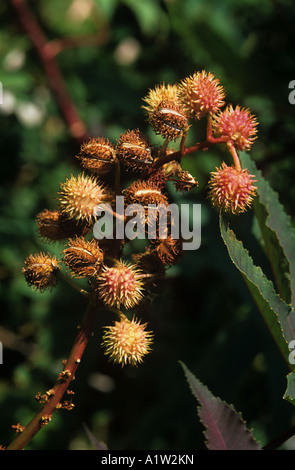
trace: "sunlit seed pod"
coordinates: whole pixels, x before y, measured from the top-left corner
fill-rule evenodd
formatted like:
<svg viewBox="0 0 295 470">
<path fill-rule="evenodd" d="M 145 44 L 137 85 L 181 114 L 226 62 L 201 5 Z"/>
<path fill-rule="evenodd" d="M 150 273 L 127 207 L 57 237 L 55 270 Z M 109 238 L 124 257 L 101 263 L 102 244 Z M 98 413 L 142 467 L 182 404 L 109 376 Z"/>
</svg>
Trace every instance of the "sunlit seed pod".
<svg viewBox="0 0 295 470">
<path fill-rule="evenodd" d="M 122 366 L 122 367 L 129 364 L 133 366 L 142 363 L 143 359 L 151 350 L 151 345 L 153 341 L 153 333 L 146 331 L 147 323 L 143 324 L 134 318 L 130 321 L 127 317 L 122 316 L 119 321 L 115 321 L 113 326 L 108 326 L 104 328 L 104 333 L 102 339 L 102 347 L 106 356 L 114 363 Z"/>
<path fill-rule="evenodd" d="M 80 161 L 81 166 L 90 172 L 97 173 L 102 175 L 109 172 L 113 167 L 114 163 L 116 159 L 116 154 L 114 146 L 110 142 L 109 140 L 102 137 L 97 138 L 91 138 L 87 141 L 82 144 L 80 150 L 79 154 L 76 156 Z"/>
<path fill-rule="evenodd" d="M 144 169 L 149 166 L 153 163 L 152 148 L 151 144 L 147 136 L 146 136 L 141 132 L 137 129 L 128 131 L 120 136 L 120 141 L 119 141 L 116 149 L 118 154 L 118 157 L 126 167 L 128 169 L 135 170 L 139 170 Z"/>
<path fill-rule="evenodd" d="M 87 233 L 89 231 L 89 227 L 87 223 L 79 222 L 75 220 L 66 218 L 62 213 L 56 210 L 49 210 L 45 209 L 36 216 L 37 225 L 37 229 L 40 236 L 44 239 L 49 242 L 63 241 L 74 236 L 80 236 Z"/>
<path fill-rule="evenodd" d="M 36 254 L 32 254 L 27 257 L 25 261 L 25 265 L 22 269 L 27 284 L 42 292 L 48 289 L 55 287 L 58 279 L 59 263 L 58 259 L 54 256 L 44 253 L 38 253 Z"/>
<path fill-rule="evenodd" d="M 177 191 L 182 191 L 180 192 L 189 191 L 198 186 L 198 182 L 189 172 L 185 170 L 182 170 L 177 173 L 177 177 L 178 179 L 174 184 L 175 187 Z"/>
<path fill-rule="evenodd" d="M 188 124 L 188 118 L 184 113 L 182 108 L 177 102 L 169 101 L 165 101 L 160 103 L 160 105 L 151 112 L 149 114 L 149 123 L 155 132 L 155 133 L 160 135 L 164 138 L 170 141 L 182 137 L 183 133 L 187 131 L 189 127 Z"/>
<path fill-rule="evenodd" d="M 169 203 L 168 198 L 162 187 L 161 183 L 156 180 L 140 180 L 133 183 L 123 191 L 125 206 L 139 205 L 141 210 L 137 210 L 137 215 L 143 227 L 147 230 L 149 226 L 153 226 L 157 224 L 159 216 L 159 209 L 162 205 L 167 206 Z"/>
<path fill-rule="evenodd" d="M 156 182 L 151 180 L 138 180 L 133 183 L 123 191 L 124 196 L 126 204 L 140 204 L 145 207 L 149 204 L 163 204 L 168 205 L 168 199 L 166 194 L 164 194 L 163 190 L 160 185 Z"/>
<path fill-rule="evenodd" d="M 238 169 L 233 166 L 227 166 L 223 161 L 221 168 L 216 168 L 216 172 L 212 172 L 210 180 L 208 184 L 209 190 L 208 197 L 211 199 L 212 205 L 225 212 L 230 212 L 233 214 L 239 214 L 247 210 L 251 205 L 257 193 L 257 189 L 254 185 L 255 181 L 255 176 L 250 174 L 247 169 Z"/>
<path fill-rule="evenodd" d="M 73 276 L 78 278 L 91 277 L 95 275 L 98 271 L 103 263 L 104 255 L 103 251 L 100 248 L 96 239 L 86 240 L 81 237 L 77 237 L 74 239 L 69 239 L 68 247 L 63 250 L 64 257 L 63 260 L 64 264 L 71 270 Z"/>
<path fill-rule="evenodd" d="M 142 108 L 146 111 L 149 123 L 155 132 L 168 140 L 174 140 L 182 136 L 185 131 L 186 133 L 189 127 L 188 118 L 182 104 L 179 100 L 178 85 L 162 84 L 156 86 L 154 89 L 150 90 L 147 96 L 143 100 L 148 104 Z"/>
<path fill-rule="evenodd" d="M 163 175 L 164 179 L 171 177 L 177 176 L 182 170 L 180 163 L 174 160 L 173 160 L 161 166 L 159 170 Z"/>
<path fill-rule="evenodd" d="M 127 309 L 131 308 L 137 304 L 143 296 L 143 291 L 144 285 L 142 279 L 142 274 L 136 265 L 129 264 L 122 261 L 116 261 L 113 267 L 104 266 L 97 278 L 97 284 L 98 296 L 107 306 L 119 308 L 122 306 Z"/>
<path fill-rule="evenodd" d="M 213 115 L 212 125 L 213 133 L 217 136 L 228 136 L 233 142 L 237 150 L 249 150 L 257 136 L 257 129 L 258 123 L 256 117 L 252 115 L 249 109 L 242 108 L 239 106 L 233 107 L 232 105 L 228 105 L 225 110 L 221 111 L 214 116 Z"/>
<path fill-rule="evenodd" d="M 71 219 L 85 221 L 89 222 L 95 220 L 96 210 L 97 206 L 102 203 L 109 203 L 113 201 L 113 193 L 105 186 L 92 176 L 85 176 L 84 174 L 80 174 L 76 177 L 72 176 L 60 185 L 59 200 L 59 209 L 62 214 Z"/>
<path fill-rule="evenodd" d="M 193 117 L 198 120 L 207 115 L 211 115 L 217 112 L 224 104 L 225 92 L 223 87 L 220 83 L 219 79 L 214 76 L 211 72 L 207 72 L 205 70 L 196 72 L 192 75 L 182 80 L 179 85 L 179 93 L 180 99 L 184 106 L 186 111 Z"/>
</svg>

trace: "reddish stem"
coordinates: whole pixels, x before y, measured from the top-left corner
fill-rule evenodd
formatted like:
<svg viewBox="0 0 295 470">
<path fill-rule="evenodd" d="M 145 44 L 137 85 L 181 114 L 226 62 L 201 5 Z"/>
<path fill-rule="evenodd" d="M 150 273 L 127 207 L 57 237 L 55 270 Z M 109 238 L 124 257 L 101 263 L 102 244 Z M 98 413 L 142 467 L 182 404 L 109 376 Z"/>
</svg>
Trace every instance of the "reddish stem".
<svg viewBox="0 0 295 470">
<path fill-rule="evenodd" d="M 86 129 L 68 92 L 62 75 L 58 65 L 52 52 L 52 48 L 48 47 L 49 43 L 43 32 L 29 8 L 25 0 L 10 0 L 17 13 L 20 22 L 30 38 L 42 62 L 52 89 L 57 99 L 58 104 L 71 133 L 80 145 L 88 136 Z"/>
<path fill-rule="evenodd" d="M 89 304 L 80 327 L 71 351 L 63 370 L 59 376 L 57 381 L 51 392 L 49 399 L 38 413 L 34 417 L 27 426 L 25 426 L 23 431 L 17 435 L 17 436 L 5 450 L 22 450 L 40 429 L 50 420 L 53 413 L 58 406 L 71 381 L 75 379 L 75 374 L 89 340 L 92 334 L 94 323 L 98 310 L 98 305 L 94 300 L 90 300 Z"/>
</svg>

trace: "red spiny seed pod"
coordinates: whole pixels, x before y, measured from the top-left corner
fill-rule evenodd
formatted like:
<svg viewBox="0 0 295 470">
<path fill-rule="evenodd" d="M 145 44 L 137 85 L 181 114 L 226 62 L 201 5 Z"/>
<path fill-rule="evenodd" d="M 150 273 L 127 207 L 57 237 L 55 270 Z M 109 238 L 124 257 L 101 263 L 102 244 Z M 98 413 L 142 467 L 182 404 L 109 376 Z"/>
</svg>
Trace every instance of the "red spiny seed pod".
<svg viewBox="0 0 295 470">
<path fill-rule="evenodd" d="M 221 111 L 214 116 L 213 117 L 212 126 L 214 134 L 218 136 L 228 136 L 234 143 L 237 150 L 249 150 L 257 136 L 257 127 L 258 123 L 255 117 L 250 113 L 249 109 L 244 109 L 237 105 L 234 109 L 232 105 L 228 105 L 225 110 Z"/>
<path fill-rule="evenodd" d="M 100 274 L 97 278 L 98 294 L 99 298 L 101 298 L 106 305 L 113 307 L 120 308 L 121 305 L 128 309 L 139 303 L 143 296 L 143 287 L 142 275 L 136 266 L 122 261 L 116 261 L 113 267 L 104 266 Z"/>
<path fill-rule="evenodd" d="M 95 218 L 95 210 L 98 205 L 102 203 L 109 203 L 112 199 L 111 191 L 93 177 L 91 176 L 85 176 L 84 174 L 80 174 L 76 177 L 72 176 L 60 185 L 61 189 L 59 193 L 60 212 L 66 216 L 67 218 L 89 222 Z"/>
<path fill-rule="evenodd" d="M 37 228 L 39 235 L 47 241 L 59 241 L 67 239 L 72 237 L 76 235 L 79 236 L 88 232 L 89 228 L 87 224 L 83 223 L 77 221 L 72 219 L 68 219 L 62 214 L 56 210 L 49 210 L 45 209 L 37 215 L 36 219 L 37 223 Z"/>
<path fill-rule="evenodd" d="M 127 317 L 122 316 L 119 321 L 116 321 L 113 326 L 107 326 L 103 335 L 102 347 L 103 347 L 105 355 L 109 357 L 109 360 L 122 366 L 129 364 L 134 366 L 142 362 L 144 357 L 151 351 L 151 345 L 153 340 L 153 336 L 151 332 L 146 331 L 147 323 L 143 324 L 134 318 L 130 321 Z"/>
<path fill-rule="evenodd" d="M 78 237 L 74 239 L 70 239 L 68 244 L 68 248 L 63 250 L 64 256 L 63 261 L 69 268 L 74 276 L 78 278 L 90 277 L 96 275 L 102 264 L 104 256 L 103 252 L 100 248 L 97 241 L 94 239 L 88 241 L 81 237 Z"/>
<path fill-rule="evenodd" d="M 140 180 L 136 181 L 123 191 L 125 199 L 125 204 L 140 204 L 145 207 L 149 204 L 163 204 L 168 205 L 168 198 L 163 192 L 162 186 L 158 181 L 148 180 Z"/>
<path fill-rule="evenodd" d="M 200 120 L 203 116 L 216 113 L 220 107 L 224 105 L 224 101 L 225 94 L 223 86 L 220 83 L 219 79 L 214 76 L 211 72 L 202 71 L 196 72 L 191 76 L 187 77 L 180 82 L 179 87 L 179 92 L 181 101 L 185 107 L 186 111 L 196 119 Z"/>
<path fill-rule="evenodd" d="M 56 286 L 57 280 L 57 276 L 59 269 L 59 263 L 57 258 L 49 254 L 41 253 L 36 254 L 32 254 L 27 257 L 25 261 L 25 265 L 22 269 L 22 273 L 24 274 L 26 282 L 31 286 L 42 292 L 47 289 L 50 289 Z"/>
<path fill-rule="evenodd" d="M 137 129 L 135 130 L 127 131 L 126 133 L 121 135 L 117 147 L 118 157 L 128 169 L 135 170 L 145 169 L 148 166 L 153 162 L 152 151 L 152 147 L 148 137 L 141 132 Z"/>
<path fill-rule="evenodd" d="M 116 159 L 116 154 L 114 146 L 110 142 L 109 140 L 102 137 L 97 138 L 91 138 L 87 141 L 82 144 L 80 151 L 77 157 L 80 160 L 81 166 L 87 170 L 95 173 L 104 174 L 111 170 Z"/>
<path fill-rule="evenodd" d="M 255 197 L 257 188 L 253 184 L 255 181 L 255 177 L 249 173 L 247 169 L 238 169 L 233 166 L 228 166 L 223 162 L 221 168 L 216 168 L 217 171 L 211 173 L 211 178 L 209 182 L 209 196 L 213 205 L 217 207 L 220 210 L 237 214 L 244 212 L 247 208 L 251 206 L 254 197 Z"/>
<path fill-rule="evenodd" d="M 180 104 L 178 93 L 178 85 L 167 85 L 162 84 L 149 91 L 149 94 L 144 99 L 148 106 L 143 107 L 147 113 L 149 123 L 155 132 L 168 140 L 174 140 L 182 136 L 189 129 L 188 118 L 181 103 Z"/>
</svg>

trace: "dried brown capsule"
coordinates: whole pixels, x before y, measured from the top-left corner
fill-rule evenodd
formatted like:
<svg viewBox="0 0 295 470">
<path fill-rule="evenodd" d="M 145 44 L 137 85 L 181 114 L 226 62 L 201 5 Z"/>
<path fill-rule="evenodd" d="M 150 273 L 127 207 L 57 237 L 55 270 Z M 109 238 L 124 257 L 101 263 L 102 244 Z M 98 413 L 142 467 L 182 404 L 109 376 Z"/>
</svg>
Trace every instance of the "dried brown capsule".
<svg viewBox="0 0 295 470">
<path fill-rule="evenodd" d="M 138 267 L 143 273 L 152 276 L 145 278 L 145 282 L 149 284 L 150 282 L 154 283 L 154 278 L 160 279 L 164 278 L 166 270 L 165 271 L 165 266 L 162 260 L 159 256 L 156 250 L 154 250 L 149 247 L 147 247 L 145 251 L 146 252 L 134 254 L 133 258 L 136 263 Z"/>
<path fill-rule="evenodd" d="M 80 278 L 89 277 L 95 275 L 99 269 L 103 261 L 103 252 L 100 248 L 97 241 L 94 239 L 88 241 L 83 238 L 78 238 L 69 240 L 69 247 L 63 250 L 64 256 L 63 261 L 70 269 L 75 277 Z"/>
<path fill-rule="evenodd" d="M 163 192 L 161 184 L 156 181 L 150 180 L 140 180 L 136 181 L 123 191 L 125 199 L 125 204 L 140 204 L 145 207 L 149 204 L 163 204 L 168 205 L 168 198 Z"/>
<path fill-rule="evenodd" d="M 105 174 L 111 170 L 116 159 L 116 154 L 115 149 L 108 139 L 102 137 L 98 138 L 91 138 L 86 142 L 82 144 L 80 151 L 77 157 L 80 161 L 82 167 L 92 172 L 101 174 Z"/>
<path fill-rule="evenodd" d="M 42 292 L 55 286 L 57 282 L 57 276 L 59 268 L 59 264 L 57 258 L 49 254 L 41 253 L 36 254 L 32 254 L 27 257 L 25 261 L 25 265 L 22 269 L 22 273 L 24 274 L 26 281 L 29 285 L 34 287 Z"/>
<path fill-rule="evenodd" d="M 184 170 L 181 169 L 177 174 L 177 178 L 178 178 L 174 185 L 175 185 L 176 190 L 181 191 L 189 191 L 195 187 L 198 186 L 198 182 L 188 171 Z"/>
<path fill-rule="evenodd" d="M 88 224 L 77 221 L 73 219 L 67 219 L 63 214 L 56 210 L 49 210 L 45 209 L 37 215 L 36 219 L 37 223 L 37 228 L 39 233 L 41 237 L 48 241 L 59 241 L 64 240 L 70 238 L 74 236 L 79 236 L 83 234 L 86 234 L 89 230 Z"/>
<path fill-rule="evenodd" d="M 117 146 L 117 152 L 119 158 L 128 169 L 137 170 L 144 169 L 153 162 L 152 152 L 152 148 L 148 138 L 142 133 L 137 129 L 136 130 L 128 131 L 120 136 L 120 140 Z"/>
<path fill-rule="evenodd" d="M 155 251 L 160 259 L 164 265 L 171 265 L 175 264 L 183 253 L 182 246 L 182 239 L 175 239 L 170 236 L 166 237 L 168 238 L 162 239 L 155 239 Z"/>
<path fill-rule="evenodd" d="M 149 105 L 143 107 L 147 113 L 149 123 L 155 132 L 168 140 L 174 140 L 182 136 L 189 129 L 188 117 L 182 104 L 179 99 L 178 85 L 167 85 L 162 84 L 149 91 L 149 93 L 143 100 Z"/>
</svg>

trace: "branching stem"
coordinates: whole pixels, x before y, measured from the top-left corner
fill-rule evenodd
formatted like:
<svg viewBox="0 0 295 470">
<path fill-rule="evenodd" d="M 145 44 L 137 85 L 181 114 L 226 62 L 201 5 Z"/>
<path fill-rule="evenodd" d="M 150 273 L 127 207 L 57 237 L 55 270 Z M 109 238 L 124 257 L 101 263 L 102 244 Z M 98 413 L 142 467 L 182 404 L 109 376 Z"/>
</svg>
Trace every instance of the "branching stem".
<svg viewBox="0 0 295 470">
<path fill-rule="evenodd" d="M 44 405 L 42 408 L 24 428 L 8 446 L 5 450 L 22 450 L 42 427 L 50 421 L 52 415 L 56 409 L 69 386 L 71 382 L 75 378 L 75 374 L 89 340 L 92 335 L 94 323 L 98 312 L 99 304 L 91 297 L 82 322 L 79 326 L 79 330 L 74 343 L 63 370 L 59 375 L 56 383 L 52 389 L 49 400 Z"/>
</svg>

